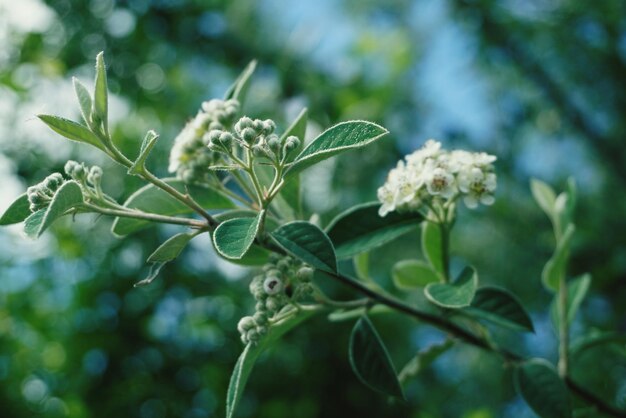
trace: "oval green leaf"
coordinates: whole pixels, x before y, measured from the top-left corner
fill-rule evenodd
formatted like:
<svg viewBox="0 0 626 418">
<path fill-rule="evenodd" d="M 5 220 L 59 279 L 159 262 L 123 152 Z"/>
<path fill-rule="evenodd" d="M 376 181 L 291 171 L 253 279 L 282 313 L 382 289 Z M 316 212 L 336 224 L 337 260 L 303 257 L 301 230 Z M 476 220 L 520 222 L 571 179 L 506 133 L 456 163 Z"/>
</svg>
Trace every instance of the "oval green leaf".
<svg viewBox="0 0 626 418">
<path fill-rule="evenodd" d="M 72 79 L 75 92 L 80 108 L 83 119 L 85 123 L 89 126 L 91 118 L 90 117 L 92 110 L 92 99 L 87 89 L 77 78 L 73 77 Z"/>
<path fill-rule="evenodd" d="M 534 332 L 534 328 L 530 316 L 516 297 L 505 289 L 495 287 L 487 286 L 477 290 L 474 298 L 471 303 L 470 307 L 464 309 L 463 311 L 471 316 L 487 320 L 491 322 L 514 330 Z"/>
<path fill-rule="evenodd" d="M 455 282 L 451 283 L 432 283 L 426 286 L 424 290 L 425 295 L 432 303 L 445 308 L 456 309 L 466 307 L 470 305 L 475 295 L 478 284 L 478 277 L 474 268 L 467 266 L 461 273 Z"/>
<path fill-rule="evenodd" d="M 242 103 L 249 84 L 249 81 L 257 66 L 257 60 L 252 60 L 241 73 L 235 81 L 228 89 L 224 97 L 224 100 L 234 99 Z"/>
<path fill-rule="evenodd" d="M 104 52 L 100 52 L 96 58 L 96 68 L 93 104 L 94 114 L 96 114 L 102 122 L 106 133 L 108 122 L 108 90 L 106 70 L 104 59 Z"/>
<path fill-rule="evenodd" d="M 442 239 L 440 227 L 439 225 L 432 222 L 425 221 L 422 226 L 422 234 L 421 238 L 422 250 L 423 255 L 437 274 L 444 275 L 444 270 L 442 248 Z"/>
<path fill-rule="evenodd" d="M 244 350 L 238 359 L 231 375 L 227 393 L 226 406 L 226 414 L 227 418 L 233 418 L 237 407 L 245 388 L 247 382 L 256 361 L 262 352 L 269 347 L 283 335 L 302 322 L 314 315 L 318 311 L 310 310 L 301 310 L 296 314 L 285 319 L 271 326 L 267 335 L 261 339 L 259 343 L 255 345 L 250 344 L 246 346 Z"/>
<path fill-rule="evenodd" d="M 249 249 L 256 238 L 264 211 L 261 211 L 256 217 L 252 218 L 246 217 L 233 219 L 220 223 L 213 233 L 213 242 L 216 249 L 220 254 L 228 259 L 241 259 Z"/>
<path fill-rule="evenodd" d="M 191 233 L 180 233 L 171 237 L 162 244 L 148 257 L 147 262 L 151 263 L 168 262 L 177 258 L 189 242 L 197 234 Z"/>
<path fill-rule="evenodd" d="M 515 381 L 517 390 L 534 412 L 542 418 L 572 418 L 572 413 L 569 394 L 565 385 L 552 365 L 544 359 L 531 359 L 515 369 Z"/>
<path fill-rule="evenodd" d="M 337 273 L 337 261 L 332 243 L 326 234 L 318 227 L 306 221 L 295 221 L 286 224 L 280 227 L 270 234 L 279 246 L 292 255 L 310 265 L 314 268 L 333 273 Z"/>
<path fill-rule="evenodd" d="M 352 331 L 349 347 L 349 358 L 352 369 L 357 376 L 364 384 L 378 392 L 388 395 L 404 399 L 404 394 L 388 352 L 378 333 L 367 316 L 362 316 L 355 325 Z"/>
<path fill-rule="evenodd" d="M 47 208 L 36 212 L 28 218 L 25 223 L 25 231 L 28 236 L 32 238 L 38 238 L 55 220 L 64 215 L 67 211 L 80 205 L 83 201 L 82 191 L 79 185 L 74 181 L 67 181 L 59 187 Z"/>
<path fill-rule="evenodd" d="M 21 222 L 31 215 L 30 206 L 27 194 L 25 193 L 17 198 L 6 210 L 0 218 L 0 226 L 9 225 Z"/>
<path fill-rule="evenodd" d="M 379 216 L 378 211 L 380 207 L 380 202 L 372 202 L 353 207 L 338 215 L 328 226 L 327 233 L 334 245 L 336 253 L 338 259 L 344 259 L 380 246 L 412 230 L 424 218 L 418 213 L 406 213 L 402 214 L 395 212 L 391 213 L 384 217 Z"/>
<path fill-rule="evenodd" d="M 186 214 L 192 212 L 190 208 L 159 188 L 150 184 L 139 189 L 128 198 L 124 204 L 125 207 L 152 213 L 171 216 Z M 231 200 L 220 192 L 210 188 L 197 185 L 186 185 L 180 180 L 171 178 L 163 179 L 163 181 L 182 193 L 189 194 L 205 209 L 231 209 L 236 207 Z M 123 218 L 116 218 L 113 223 L 112 227 L 112 231 L 115 235 L 121 236 L 136 232 L 151 225 L 151 222 L 139 219 Z"/>
<path fill-rule="evenodd" d="M 404 290 L 412 290 L 423 287 L 431 283 L 439 282 L 439 276 L 434 271 L 431 266 L 422 261 L 416 260 L 403 260 L 398 262 L 393 266 L 392 273 L 393 282 L 397 288 Z"/>
<path fill-rule="evenodd" d="M 389 132 L 386 129 L 374 123 L 366 121 L 348 121 L 337 124 L 323 132 L 309 144 L 305 148 L 295 159 L 292 164 L 285 173 L 285 177 L 292 176 L 313 165 L 323 160 L 338 154 L 346 150 L 365 146 L 381 138 Z"/>
<path fill-rule="evenodd" d="M 85 143 L 92 145 L 104 151 L 106 150 L 100 139 L 85 126 L 64 118 L 56 116 L 39 114 L 37 117 L 53 130 L 66 138 L 75 141 Z"/>
<path fill-rule="evenodd" d="M 550 219 L 554 219 L 555 215 L 555 211 L 556 195 L 553 189 L 547 184 L 539 180 L 535 179 L 531 179 L 531 191 L 534 198 L 537 203 Z"/>
<path fill-rule="evenodd" d="M 559 288 L 562 276 L 566 274 L 567 263 L 569 256 L 569 252 L 572 238 L 575 231 L 575 227 L 573 224 L 569 224 L 558 242 L 555 252 L 550 260 L 546 264 L 542 272 L 542 281 L 546 289 L 556 292 Z"/>
</svg>

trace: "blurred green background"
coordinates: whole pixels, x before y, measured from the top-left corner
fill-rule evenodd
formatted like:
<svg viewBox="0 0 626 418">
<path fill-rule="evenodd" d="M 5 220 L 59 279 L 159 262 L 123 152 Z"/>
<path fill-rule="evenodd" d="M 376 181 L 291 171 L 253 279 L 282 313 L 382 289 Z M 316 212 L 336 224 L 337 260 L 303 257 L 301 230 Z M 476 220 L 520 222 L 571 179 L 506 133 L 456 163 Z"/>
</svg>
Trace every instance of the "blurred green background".
<svg viewBox="0 0 626 418">
<path fill-rule="evenodd" d="M 538 332 L 530 335 L 496 332 L 498 340 L 526 354 L 556 359 L 555 335 L 547 313 L 550 297 L 540 285 L 541 268 L 552 252 L 553 238 L 548 220 L 530 198 L 529 177 L 538 177 L 560 189 L 571 175 L 579 184 L 578 226 L 570 274 L 593 273 L 592 289 L 573 327 L 574 338 L 589 329 L 626 330 L 626 113 L 626 5 L 623 1 L 417 0 L 215 1 L 169 0 L 0 0 L 0 211 L 18 195 L 72 158 L 105 167 L 104 190 L 122 201 L 142 184 L 92 150 L 66 142 L 33 117 L 40 112 L 78 118 L 70 77 L 92 80 L 94 56 L 103 49 L 108 63 L 114 136 L 127 155 L 136 155 L 142 135 L 151 127 L 162 134 L 150 164 L 163 176 L 172 139 L 205 99 L 220 97 L 249 60 L 259 59 L 245 112 L 251 116 L 276 119 L 284 127 L 305 106 L 310 109 L 310 133 L 349 118 L 374 120 L 390 129 L 393 134 L 373 147 L 350 153 L 308 171 L 304 179 L 306 208 L 326 221 L 350 205 L 375 199 L 375 191 L 397 160 L 433 136 L 449 147 L 496 153 L 499 182 L 496 205 L 471 212 L 462 208 L 453 239 L 453 268 L 469 262 L 478 268 L 482 283 L 496 283 L 515 292 L 531 311 Z M 60 222 L 36 242 L 24 238 L 18 225 L 0 230 L 0 416 L 5 417 L 222 417 L 229 374 L 242 348 L 236 329 L 237 320 L 254 309 L 247 288 L 253 272 L 216 259 L 208 239 L 198 239 L 148 287 L 132 288 L 147 272 L 144 259 L 178 228 L 159 226 L 119 240 L 109 234 L 110 220 L 84 216 Z M 363 386 L 350 371 L 346 354 L 351 323 L 332 323 L 319 316 L 289 334 L 257 364 L 238 414 L 242 417 L 449 417 L 478 418 L 535 416 L 514 392 L 509 371 L 496 358 L 469 347 L 455 347 L 407 385 L 407 403 L 392 403 Z M 575 360 L 573 377 L 608 402 L 626 406 L 626 359 L 624 347 L 601 347 Z M 446 338 L 434 328 L 395 316 L 373 318 L 399 368 L 417 351 Z M 419 256 L 418 231 L 371 254 L 375 278 L 392 292 L 388 269 L 398 259 Z M 352 296 L 347 290 L 335 289 L 337 298 Z"/>
</svg>

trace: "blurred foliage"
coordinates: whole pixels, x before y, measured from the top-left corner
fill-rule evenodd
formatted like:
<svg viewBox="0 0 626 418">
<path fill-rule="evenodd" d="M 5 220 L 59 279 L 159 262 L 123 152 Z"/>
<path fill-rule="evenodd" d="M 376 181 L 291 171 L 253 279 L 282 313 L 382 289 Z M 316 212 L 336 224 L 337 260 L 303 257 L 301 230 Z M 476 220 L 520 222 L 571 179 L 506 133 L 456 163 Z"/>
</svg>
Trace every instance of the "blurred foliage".
<svg viewBox="0 0 626 418">
<path fill-rule="evenodd" d="M 108 59 L 115 137 L 127 155 L 135 155 L 145 129 L 156 128 L 162 138 L 151 158 L 153 167 L 165 167 L 170 141 L 203 100 L 219 96 L 250 59 L 260 60 L 245 112 L 258 117 L 271 116 L 285 125 L 306 105 L 316 128 L 349 118 L 370 119 L 390 128 L 393 136 L 372 148 L 352 153 L 312 171 L 305 180 L 307 208 L 327 221 L 350 204 L 375 199 L 375 190 L 396 160 L 432 136 L 453 147 L 485 150 L 498 156 L 499 187 L 496 205 L 476 213 L 462 212 L 454 239 L 454 265 L 475 264 L 483 280 L 509 288 L 533 309 L 538 333 L 528 337 L 498 333 L 497 339 L 527 353 L 556 358 L 556 344 L 547 313 L 549 296 L 540 285 L 541 266 L 549 257 L 553 238 L 547 221 L 529 197 L 528 178 L 534 175 L 560 187 L 570 175 L 580 183 L 579 231 L 573 255 L 572 276 L 588 271 L 594 276 L 591 294 L 574 326 L 574 338 L 586 327 L 626 331 L 626 217 L 626 147 L 626 3 L 581 1 L 360 1 L 322 0 L 317 2 L 188 0 L 33 0 L 14 2 L 0 0 L 0 163 L 2 209 L 25 188 L 73 158 L 106 165 L 104 187 L 111 195 L 124 200 L 140 183 L 125 177 L 122 169 L 36 125 L 31 116 L 42 109 L 77 117 L 69 78 L 91 79 L 94 54 L 103 49 Z M 118 241 L 108 231 L 110 220 L 85 217 L 63 222 L 37 242 L 26 241 L 15 228 L 0 230 L 0 409 L 6 417 L 187 417 L 223 416 L 225 393 L 231 369 L 241 349 L 235 323 L 253 307 L 246 286 L 251 273 L 228 265 L 214 256 L 208 242 L 199 239 L 148 288 L 132 288 L 146 274 L 145 257 L 176 229 L 157 227 Z M 320 316 L 289 334 L 255 369 L 239 412 L 242 417 L 390 416 L 487 418 L 500 416 L 533 417 L 513 392 L 509 371 L 498 360 L 469 347 L 455 347 L 407 386 L 407 403 L 392 404 L 368 391 L 350 372 L 346 354 L 350 323 L 330 323 Z M 626 357 L 623 349 L 590 349 L 573 369 L 576 378 L 611 403 L 622 399 L 626 380 Z M 429 327 L 390 315 L 373 318 L 399 367 L 420 349 L 446 337 Z M 417 232 L 373 253 L 373 275 L 391 291 L 389 269 L 396 260 L 418 254 Z M 337 297 L 349 296 L 347 289 L 332 288 Z"/>
</svg>

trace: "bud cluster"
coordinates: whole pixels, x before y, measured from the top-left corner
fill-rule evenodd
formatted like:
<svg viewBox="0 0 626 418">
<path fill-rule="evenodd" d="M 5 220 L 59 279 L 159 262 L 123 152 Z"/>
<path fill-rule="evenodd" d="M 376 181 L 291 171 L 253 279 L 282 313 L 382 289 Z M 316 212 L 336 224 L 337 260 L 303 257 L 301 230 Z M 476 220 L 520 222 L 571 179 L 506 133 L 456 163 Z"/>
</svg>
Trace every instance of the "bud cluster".
<svg viewBox="0 0 626 418">
<path fill-rule="evenodd" d="M 441 143 L 433 140 L 428 140 L 422 148 L 405 157 L 405 161 L 399 161 L 396 167 L 389 172 L 386 183 L 378 189 L 378 197 L 382 204 L 379 213 L 382 217 L 393 210 L 417 210 L 423 205 L 430 206 L 434 201 L 446 203 L 462 197 L 466 206 L 474 209 L 478 204 L 491 205 L 495 200 L 493 194 L 496 188 L 496 176 L 492 163 L 496 160 L 495 156 L 484 153 L 473 153 L 462 150 L 449 151 L 441 149 Z"/>
<path fill-rule="evenodd" d="M 86 198 L 87 197 L 98 198 L 102 197 L 102 191 L 101 184 L 103 172 L 102 168 L 98 166 L 87 167 L 84 163 L 80 163 L 72 160 L 68 160 L 64 167 L 65 174 L 70 178 L 76 181 L 81 187 Z"/>
<path fill-rule="evenodd" d="M 222 129 L 216 129 L 209 132 L 206 136 L 207 147 L 212 151 L 225 154 L 227 156 L 233 155 L 233 145 L 236 145 L 242 149 L 251 149 L 253 157 L 267 158 L 276 165 L 281 164 L 289 154 L 298 148 L 300 144 L 300 140 L 295 136 L 290 136 L 281 139 L 275 132 L 276 126 L 275 121 L 268 119 L 266 120 L 254 119 L 244 116 L 235 123 L 233 132 Z"/>
<path fill-rule="evenodd" d="M 250 285 L 250 291 L 256 300 L 255 313 L 251 316 L 245 316 L 237 323 L 243 344 L 257 343 L 262 336 L 266 334 L 271 323 L 285 306 L 295 303 L 310 294 L 312 290 L 313 269 L 290 257 L 275 258 L 263 267 L 263 273 L 254 277 Z"/>
<path fill-rule="evenodd" d="M 65 181 L 60 173 L 53 173 L 47 177 L 41 182 L 27 189 L 27 196 L 30 204 L 29 208 L 31 212 L 35 212 L 39 210 L 43 209 L 49 205 L 56 192 Z"/>
<path fill-rule="evenodd" d="M 239 102 L 233 99 L 225 101 L 215 99 L 202 103 L 202 108 L 191 122 L 190 120 L 176 138 L 170 154 L 169 165 L 169 171 L 177 173 L 177 177 L 189 183 L 203 180 L 209 171 L 209 167 L 218 161 L 220 155 L 207 148 L 208 142 L 206 134 L 213 130 L 222 130 L 232 126 L 240 107 Z"/>
</svg>

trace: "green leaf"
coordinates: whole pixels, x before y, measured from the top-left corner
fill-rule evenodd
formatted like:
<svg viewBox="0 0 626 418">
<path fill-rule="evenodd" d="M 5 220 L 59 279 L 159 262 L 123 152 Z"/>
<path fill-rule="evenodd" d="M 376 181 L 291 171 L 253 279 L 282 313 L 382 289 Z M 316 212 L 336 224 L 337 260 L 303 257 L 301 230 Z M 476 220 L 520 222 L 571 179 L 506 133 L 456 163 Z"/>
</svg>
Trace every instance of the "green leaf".
<svg viewBox="0 0 626 418">
<path fill-rule="evenodd" d="M 591 274 L 586 273 L 572 280 L 567 285 L 568 290 L 567 301 L 567 313 L 568 323 L 571 323 L 574 319 L 577 312 L 589 289 L 591 282 Z M 555 329 L 559 329 L 560 318 L 558 312 L 558 294 L 551 305 L 551 316 Z"/>
<path fill-rule="evenodd" d="M 36 116 L 53 130 L 68 139 L 79 142 L 90 144 L 104 151 L 106 151 L 104 146 L 98 137 L 86 127 L 77 123 L 61 117 L 41 114 Z"/>
<path fill-rule="evenodd" d="M 328 129 L 322 133 L 309 144 L 305 148 L 295 159 L 292 164 L 285 173 L 285 177 L 290 177 L 315 164 L 323 160 L 338 154 L 346 150 L 365 146 L 381 138 L 389 132 L 386 129 L 374 123 L 365 121 L 346 121 L 338 124 Z"/>
<path fill-rule="evenodd" d="M 145 170 L 145 163 L 147 159 L 159 136 L 155 131 L 149 130 L 143 140 L 141 146 L 139 155 L 133 164 L 128 170 L 128 174 L 134 175 L 143 173 Z"/>
<path fill-rule="evenodd" d="M 316 313 L 318 311 L 310 310 L 301 310 L 296 314 L 281 321 L 271 326 L 267 335 L 261 339 L 259 343 L 255 345 L 250 344 L 246 346 L 244 350 L 238 359 L 231 376 L 228 388 L 226 404 L 226 414 L 227 418 L 233 418 L 237 407 L 245 388 L 247 382 L 256 361 L 262 352 L 276 341 L 283 335 L 296 326 Z"/>
<path fill-rule="evenodd" d="M 415 376 L 428 367 L 438 358 L 454 346 L 454 340 L 448 339 L 440 344 L 435 344 L 421 351 L 415 356 L 403 367 L 398 376 L 399 381 L 403 383 L 410 378 Z"/>
<path fill-rule="evenodd" d="M 220 254 L 228 259 L 241 259 L 246 253 L 254 241 L 258 232 L 261 221 L 265 212 L 261 210 L 255 218 L 248 217 L 231 219 L 227 221 L 220 223 L 213 233 L 213 242 L 216 249 Z"/>
<path fill-rule="evenodd" d="M 150 184 L 139 189 L 128 198 L 124 204 L 125 207 L 151 213 L 169 216 L 187 214 L 193 212 L 190 208 L 159 188 Z M 230 199 L 217 190 L 198 185 L 187 185 L 183 182 L 174 178 L 161 179 L 180 192 L 186 194 L 190 194 L 196 201 L 201 206 L 205 209 L 231 209 L 236 207 Z M 136 232 L 151 225 L 151 222 L 139 219 L 123 218 L 116 218 L 113 223 L 112 227 L 112 231 L 116 236 L 121 236 Z"/>
<path fill-rule="evenodd" d="M 591 282 L 591 275 L 587 273 L 572 280 L 568 285 L 568 295 L 567 302 L 568 300 L 567 319 L 570 324 L 573 320 L 577 312 L 589 289 Z"/>
<path fill-rule="evenodd" d="M 248 87 L 250 77 L 251 77 L 255 70 L 257 65 L 257 61 L 253 59 L 246 67 L 238 77 L 234 83 L 230 86 L 226 93 L 224 98 L 225 100 L 234 99 L 242 102 Z"/>
<path fill-rule="evenodd" d="M 83 119 L 86 125 L 89 126 L 91 123 L 91 114 L 93 105 L 91 96 L 86 88 L 77 78 L 73 77 L 72 79 L 75 92 L 80 108 Z"/>
<path fill-rule="evenodd" d="M 338 259 L 343 259 L 351 257 L 359 253 L 376 248 L 412 230 L 424 218 L 418 213 L 401 213 L 393 212 L 384 217 L 379 216 L 378 211 L 380 206 L 380 202 L 372 202 L 353 207 L 338 215 L 328 226 L 327 233 L 334 245 Z"/>
<path fill-rule="evenodd" d="M 269 262 L 269 260 L 271 253 L 263 248 L 257 245 L 253 244 L 243 256 L 239 259 L 229 259 L 224 257 L 218 252 L 218 256 L 227 260 L 230 262 L 238 265 L 250 267 L 261 266 Z"/>
<path fill-rule="evenodd" d="M 12 203 L 0 217 L 0 226 L 9 225 L 17 223 L 24 221 L 27 217 L 31 215 L 30 206 L 27 194 L 23 193 Z"/>
<path fill-rule="evenodd" d="M 586 350 L 600 345 L 609 344 L 619 344 L 623 346 L 626 342 L 626 334 L 617 332 L 610 332 L 596 331 L 585 335 L 579 338 L 572 343 L 570 347 L 570 354 L 572 358 L 581 354 Z"/>
<path fill-rule="evenodd" d="M 79 185 L 74 181 L 67 181 L 59 187 L 47 208 L 34 213 L 25 220 L 25 231 L 28 236 L 32 238 L 37 238 L 56 220 L 65 214 L 69 210 L 83 203 L 82 191 Z"/>
<path fill-rule="evenodd" d="M 393 266 L 392 273 L 393 282 L 397 288 L 404 290 L 412 290 L 423 287 L 431 283 L 439 282 L 439 276 L 433 271 L 432 267 L 421 261 L 417 260 L 404 260 L 398 262 Z"/>
<path fill-rule="evenodd" d="M 102 121 L 105 132 L 107 131 L 108 121 L 108 91 L 106 69 L 104 61 L 104 52 L 100 52 L 96 58 L 96 69 L 94 93 L 93 106 L 93 114 L 98 116 L 98 119 Z"/>
<path fill-rule="evenodd" d="M 554 291 L 558 291 L 560 285 L 561 279 L 566 273 L 567 264 L 572 237 L 575 231 L 575 228 L 573 224 L 569 224 L 564 233 L 557 244 L 555 252 L 551 259 L 546 264 L 542 272 L 542 281 L 546 289 Z"/>
<path fill-rule="evenodd" d="M 180 233 L 171 237 L 162 244 L 151 254 L 147 260 L 148 263 L 168 262 L 177 258 L 189 242 L 197 234 L 191 233 Z"/>
<path fill-rule="evenodd" d="M 572 412 L 569 394 L 565 385 L 552 365 L 544 359 L 531 359 L 515 369 L 515 380 L 517 391 L 524 399 L 536 414 L 543 418 L 572 418 Z"/>
<path fill-rule="evenodd" d="M 357 277 L 362 280 L 370 280 L 369 273 L 369 252 L 362 252 L 354 257 L 353 260 L 355 272 Z"/>
<path fill-rule="evenodd" d="M 422 226 L 422 234 L 421 238 L 422 250 L 423 255 L 430 264 L 435 272 L 442 276 L 444 275 L 444 270 L 442 248 L 442 239 L 440 226 L 436 223 L 425 221 Z"/>
<path fill-rule="evenodd" d="M 424 290 L 425 296 L 433 303 L 441 307 L 454 309 L 466 307 L 470 305 L 474 297 L 478 283 L 478 277 L 474 268 L 467 266 L 461 273 L 454 283 L 432 283 L 426 286 Z"/>
<path fill-rule="evenodd" d="M 47 209 L 45 208 L 33 213 L 25 219 L 24 224 L 24 231 L 27 236 L 31 238 L 35 238 L 37 237 Z"/>
<path fill-rule="evenodd" d="M 156 249 L 148 258 L 147 262 L 153 264 L 150 269 L 148 276 L 134 285 L 136 287 L 150 284 L 157 276 L 164 265 L 178 257 L 182 251 L 193 237 L 197 236 L 197 233 L 181 233 L 175 235 L 167 240 Z"/>
<path fill-rule="evenodd" d="M 310 265 L 314 268 L 333 273 L 337 273 L 337 262 L 333 246 L 327 235 L 318 227 L 308 222 L 302 221 L 295 221 L 286 224 L 280 227 L 270 234 L 279 246 L 293 256 Z"/>
<path fill-rule="evenodd" d="M 378 333 L 371 322 L 368 317 L 364 315 L 357 322 L 352 331 L 349 348 L 349 358 L 352 369 L 357 376 L 364 384 L 373 389 L 384 394 L 404 399 L 404 394 L 388 352 Z"/>
<path fill-rule="evenodd" d="M 494 323 L 514 330 L 534 332 L 534 328 L 530 316 L 516 297 L 508 291 L 502 288 L 486 286 L 477 290 L 470 306 L 462 311 L 467 313 L 471 316 L 487 320 Z"/>
<path fill-rule="evenodd" d="M 531 179 L 531 191 L 534 198 L 537 203 L 550 219 L 554 219 L 556 213 L 555 211 L 556 195 L 553 189 L 547 184 L 539 180 L 535 179 Z"/>
</svg>

